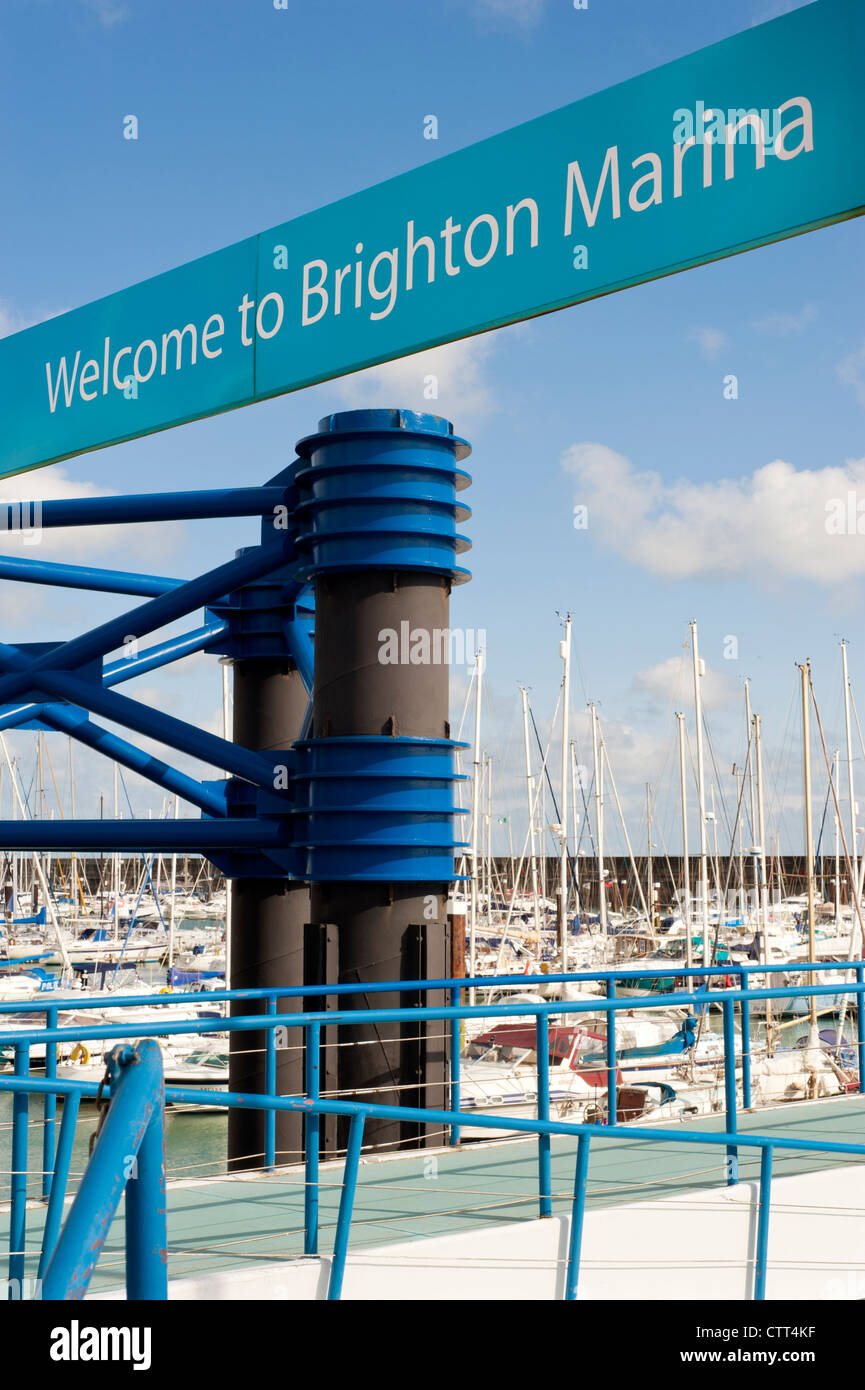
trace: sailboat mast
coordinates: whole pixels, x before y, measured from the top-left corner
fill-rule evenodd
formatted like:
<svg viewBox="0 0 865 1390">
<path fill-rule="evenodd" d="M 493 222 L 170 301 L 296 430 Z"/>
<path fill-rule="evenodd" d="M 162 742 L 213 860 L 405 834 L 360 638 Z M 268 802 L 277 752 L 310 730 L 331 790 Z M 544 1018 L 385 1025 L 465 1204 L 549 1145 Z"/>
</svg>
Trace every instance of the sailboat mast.
<svg viewBox="0 0 865 1390">
<path fill-rule="evenodd" d="M 576 746 L 572 743 L 570 748 L 571 760 L 572 814 L 574 857 L 573 855 L 574 904 L 579 923 L 580 901 L 578 875 L 579 817 L 577 807 L 577 777 Z"/>
<path fill-rule="evenodd" d="M 569 717 L 570 687 L 571 619 L 569 613 L 565 620 L 565 635 L 560 645 L 560 654 L 563 664 L 562 729 L 561 774 L 560 876 L 558 894 L 558 929 L 561 970 L 565 974 L 568 968 L 567 953 L 568 847 Z"/>
<path fill-rule="evenodd" d="M 700 915 L 703 944 L 703 966 L 709 965 L 708 853 L 706 819 L 701 680 L 705 668 L 699 657 L 697 623 L 695 619 L 690 622 L 695 706 L 697 767 L 700 843 Z"/>
<path fill-rule="evenodd" d="M 752 845 L 757 837 L 755 753 L 752 747 L 747 758 L 749 789 L 749 799 L 751 838 Z M 746 722 L 746 748 L 750 745 L 752 739 L 753 719 L 750 698 L 750 683 L 748 679 L 744 680 Z M 755 854 L 753 862 L 754 885 L 759 897 L 759 882 L 757 858 Z"/>
<path fill-rule="evenodd" d="M 526 688 L 520 686 L 522 703 L 525 759 L 528 804 L 530 852 L 530 862 L 534 923 L 536 933 L 540 933 L 540 917 L 539 913 L 537 851 L 535 831 L 535 814 L 528 718 L 528 694 Z"/>
<path fill-rule="evenodd" d="M 840 826 L 837 811 L 834 816 L 835 840 L 835 864 L 834 897 L 836 934 L 840 929 Z M 837 792 L 839 786 L 840 764 L 840 750 L 836 749 L 833 756 L 834 770 L 834 784 Z"/>
<path fill-rule="evenodd" d="M 599 910 L 601 931 L 604 943 L 605 955 L 607 947 L 607 910 L 603 842 L 604 824 L 603 807 L 602 764 L 599 754 L 599 735 L 597 714 L 595 704 L 590 702 L 589 707 L 591 714 L 594 781 L 594 792 L 596 827 L 596 846 L 599 888 Z"/>
<path fill-rule="evenodd" d="M 648 924 L 650 933 L 654 931 L 654 877 L 652 849 L 652 822 L 651 799 L 651 785 L 646 782 L 647 834 L 647 900 L 649 920 Z"/>
<path fill-rule="evenodd" d="M 848 790 L 850 825 L 850 845 L 849 850 L 852 874 L 851 895 L 858 895 L 857 846 L 856 808 L 850 713 L 850 685 L 849 680 L 846 641 L 842 641 L 841 646 L 844 695 L 845 733 L 848 780 Z"/>
<path fill-rule="evenodd" d="M 761 935 L 760 958 L 764 966 L 768 960 L 768 889 L 766 867 L 766 849 L 763 784 L 761 729 L 761 716 L 754 714 L 753 719 L 754 755 L 759 843 L 757 847 L 759 854 L 759 892 Z M 771 999 L 766 999 L 766 1017 L 767 1043 L 771 1054 L 774 1037 L 772 1022 L 773 1003 Z"/>
<path fill-rule="evenodd" d="M 476 939 L 478 904 L 478 824 L 480 801 L 482 793 L 480 778 L 480 741 L 482 678 L 482 667 L 481 652 L 477 650 L 475 664 L 476 689 L 471 822 L 471 857 L 472 861 L 471 878 L 469 953 L 470 957 L 470 974 L 473 979 L 477 974 Z M 475 991 L 473 986 L 470 990 L 470 1004 L 474 1004 Z"/>
<path fill-rule="evenodd" d="M 813 818 L 810 739 L 810 661 L 800 666 L 802 712 L 804 793 L 805 803 L 805 845 L 807 885 L 809 962 L 813 964 L 815 960 L 815 894 L 813 848 Z M 816 996 L 810 997 L 810 1024 L 816 1027 L 817 1013 Z"/>
<path fill-rule="evenodd" d="M 689 849 L 688 841 L 687 787 L 685 737 L 685 715 L 677 712 L 679 751 L 681 806 L 682 819 L 684 919 L 686 943 L 686 959 L 688 968 L 692 968 L 691 910 Z"/>
</svg>

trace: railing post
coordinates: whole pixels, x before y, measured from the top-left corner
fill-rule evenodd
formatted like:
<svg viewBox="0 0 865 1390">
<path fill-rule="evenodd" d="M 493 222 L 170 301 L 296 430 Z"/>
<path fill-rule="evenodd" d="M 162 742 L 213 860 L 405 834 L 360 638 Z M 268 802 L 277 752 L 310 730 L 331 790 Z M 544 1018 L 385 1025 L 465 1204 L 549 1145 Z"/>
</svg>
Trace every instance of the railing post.
<svg viewBox="0 0 865 1390">
<path fill-rule="evenodd" d="M 164 1090 L 161 1053 L 157 1041 L 147 1038 L 134 1045 L 116 1046 L 107 1058 L 111 1090 L 110 1103 L 95 1145 L 62 1228 L 43 1272 L 42 1295 L 45 1300 L 83 1300 L 122 1195 L 127 1192 L 126 1229 L 127 1298 L 165 1299 L 167 1295 L 164 1153 Z M 54 1184 L 60 1198 L 58 1181 Z"/>
<path fill-rule="evenodd" d="M 742 1066 L 742 1076 L 743 1110 L 749 1110 L 752 1104 L 751 1087 L 751 1053 L 750 1030 L 750 1002 L 747 998 L 743 998 L 741 1006 Z M 743 967 L 741 971 L 742 989 L 743 994 L 747 994 L 749 982 L 749 975 L 747 969 Z"/>
<path fill-rule="evenodd" d="M 53 1170 L 55 1166 L 55 1138 L 57 1098 L 54 1092 L 45 1092 L 43 1107 L 43 1127 L 42 1196 L 46 1201 L 50 1196 Z M 46 1047 L 45 1070 L 46 1079 L 55 1080 L 57 1075 L 57 1042 L 47 1042 Z M 51 1007 L 46 1010 L 46 1028 L 55 1030 L 58 1026 L 59 1010 L 55 1007 Z"/>
<path fill-rule="evenodd" d="M 305 1160 L 305 1178 L 304 1191 L 305 1225 L 304 1254 L 313 1256 L 318 1254 L 320 1114 L 311 1110 L 305 1113 L 304 1136 Z M 311 1023 L 306 1030 L 305 1068 L 306 1072 L 305 1087 L 308 1101 L 317 1101 L 320 1096 L 320 1040 L 321 1028 L 318 1023 Z"/>
<path fill-rule="evenodd" d="M 577 1296 L 580 1268 L 582 1237 L 586 1198 L 590 1141 L 590 1135 L 584 1134 L 579 1136 L 569 1239 L 569 1251 L 566 1278 L 565 1300 L 570 1301 L 576 1300 Z"/>
<path fill-rule="evenodd" d="M 536 1014 L 537 1101 L 537 1119 L 549 1122 L 550 1116 L 549 1073 L 549 1021 L 547 1012 Z M 544 1218 L 552 1216 L 551 1187 L 551 1137 L 549 1133 L 538 1133 L 539 1217 Z"/>
<path fill-rule="evenodd" d="M 607 1012 L 606 1055 L 607 1077 L 607 1125 L 613 1125 L 617 1124 L 617 1078 L 616 1041 L 616 1010 L 611 1008 Z M 607 981 L 607 998 L 612 1001 L 616 996 L 616 980 L 612 978 Z"/>
<path fill-rule="evenodd" d="M 722 1002 L 723 1018 L 724 1055 L 724 1077 L 727 1133 L 737 1134 L 735 1046 L 734 1009 L 733 1001 L 725 998 Z M 727 1185 L 736 1185 L 738 1181 L 738 1146 L 727 1146 Z"/>
<path fill-rule="evenodd" d="M 856 968 L 857 996 L 857 1042 L 859 1089 L 859 1093 L 865 1093 L 865 966 L 858 964 Z"/>
<path fill-rule="evenodd" d="M 762 1147 L 759 1194 L 759 1209 L 753 1299 L 759 1301 L 765 1300 L 770 1213 L 773 1146 L 768 1144 Z"/>
<path fill-rule="evenodd" d="M 451 1084 L 450 1089 L 451 1109 L 456 1112 L 460 1112 L 461 1090 L 461 1067 L 460 1052 L 462 1019 L 455 1017 L 450 1020 L 451 1048 Z M 462 991 L 460 986 L 454 986 L 450 992 L 451 1008 L 460 1008 Z M 450 1129 L 449 1143 L 452 1147 L 458 1145 L 460 1140 L 460 1127 L 454 1122 Z"/>
<path fill-rule="evenodd" d="M 28 1154 L 29 1094 L 25 1091 L 16 1091 L 13 1096 L 12 1120 L 11 1189 L 9 1264 L 10 1299 L 22 1290 L 25 1270 L 26 1216 Z M 16 1077 L 27 1078 L 30 1070 L 29 1044 L 16 1043 L 14 1049 L 14 1072 Z"/>
<path fill-rule="evenodd" d="M 65 1093 L 53 1174 L 43 1233 L 42 1250 L 37 1277 L 41 1280 L 45 1269 L 56 1244 L 60 1229 L 80 1104 L 80 1092 L 76 1090 Z"/>
<path fill-rule="evenodd" d="M 365 1115 L 356 1113 L 351 1116 L 347 1149 L 343 1175 L 343 1183 L 338 1214 L 336 1235 L 326 1301 L 339 1301 L 341 1296 L 355 1193 L 356 1189 Z"/>
<path fill-rule="evenodd" d="M 265 1094 L 272 1099 L 276 1094 L 277 1057 L 276 1052 L 276 1032 L 274 1026 L 269 1026 L 265 1036 Z M 274 1169 L 276 1161 L 276 1112 L 274 1108 L 267 1108 L 264 1113 L 264 1168 L 268 1173 Z M 277 999 L 274 995 L 266 998 L 265 1014 L 272 1016 L 276 1014 Z"/>
<path fill-rule="evenodd" d="M 167 1300 L 167 1244 L 164 1127 L 164 1094 L 160 1094 L 160 1102 L 152 1113 L 137 1153 L 133 1160 L 133 1169 L 126 1186 L 126 1291 L 128 1301 Z"/>
</svg>

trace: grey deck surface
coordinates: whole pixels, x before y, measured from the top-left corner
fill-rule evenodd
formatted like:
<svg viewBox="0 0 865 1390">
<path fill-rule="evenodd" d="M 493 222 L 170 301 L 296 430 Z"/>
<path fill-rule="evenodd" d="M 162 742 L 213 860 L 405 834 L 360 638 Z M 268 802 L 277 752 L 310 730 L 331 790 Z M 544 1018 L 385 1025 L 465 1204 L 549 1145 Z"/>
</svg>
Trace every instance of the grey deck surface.
<svg viewBox="0 0 865 1390">
<path fill-rule="evenodd" d="M 461 1149 L 425 1151 L 361 1165 L 349 1249 L 534 1219 L 537 1215 L 537 1144 L 531 1139 L 490 1144 L 468 1144 Z M 204 1272 L 288 1259 L 303 1253 L 303 1170 L 285 1169 L 271 1176 L 223 1179 L 168 1187 L 169 1278 L 178 1278 Z M 719 1185 L 724 1181 L 725 1149 L 715 1146 L 640 1141 L 634 1128 L 592 1141 L 588 1189 L 589 1207 L 617 1205 Z M 798 1103 L 740 1116 L 739 1131 L 827 1141 L 865 1143 L 865 1101 L 857 1097 L 808 1104 Z M 123 1211 L 115 1219 L 90 1289 L 94 1292 L 123 1285 Z M 331 1253 L 342 1172 L 339 1164 L 322 1164 L 319 1250 Z M 576 1140 L 554 1139 L 552 1161 L 554 1213 L 564 1212 L 571 1199 Z M 778 1176 L 861 1161 L 857 1156 L 775 1153 L 774 1174 Z M 759 1151 L 743 1149 L 740 1153 L 740 1177 L 744 1180 L 759 1175 Z M 28 1248 L 37 1251 L 42 1220 L 41 1209 L 28 1211 Z M 663 1128 L 724 1131 L 721 1116 Z M 36 1259 L 28 1260 L 28 1274 L 35 1275 Z"/>
</svg>

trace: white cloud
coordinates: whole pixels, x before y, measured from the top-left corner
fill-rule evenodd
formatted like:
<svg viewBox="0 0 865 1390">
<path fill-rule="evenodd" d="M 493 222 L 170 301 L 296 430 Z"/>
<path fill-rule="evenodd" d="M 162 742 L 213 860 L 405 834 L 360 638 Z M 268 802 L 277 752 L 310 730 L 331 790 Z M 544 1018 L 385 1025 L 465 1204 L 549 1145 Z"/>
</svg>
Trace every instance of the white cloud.
<svg viewBox="0 0 865 1390">
<path fill-rule="evenodd" d="M 125 569 L 143 561 L 146 572 L 154 571 L 158 564 L 180 552 L 185 532 L 182 523 L 172 522 L 155 525 L 113 525 L 33 530 L 39 519 L 38 507 L 19 513 L 21 530 L 0 530 L 0 553 L 34 559 L 61 560 L 71 563 L 110 565 Z M 91 482 L 71 479 L 63 466 L 56 465 L 8 478 L 0 478 L 0 529 L 5 525 L 8 514 L 1 508 L 11 502 L 43 502 L 76 498 L 93 498 L 117 495 L 116 489 L 106 488 Z"/>
<path fill-rule="evenodd" d="M 337 391 L 348 408 L 400 407 L 442 415 L 452 420 L 460 433 L 465 433 L 468 421 L 487 414 L 494 406 L 492 389 L 486 375 L 487 361 L 493 349 L 493 341 L 490 334 L 455 342 L 362 371 L 329 384 L 329 392 Z M 438 396 L 431 398 L 426 394 L 434 385 Z"/>
<path fill-rule="evenodd" d="M 708 360 L 715 361 L 723 350 L 728 346 L 728 338 L 723 332 L 717 329 L 707 327 L 694 329 L 689 335 L 689 339 L 698 343 L 701 352 Z"/>
<path fill-rule="evenodd" d="M 602 444 L 587 442 L 572 446 L 562 457 L 562 467 L 578 481 L 573 501 L 588 507 L 588 529 L 608 548 L 648 572 L 672 581 L 700 576 L 772 579 L 805 578 L 828 586 L 865 575 L 865 548 L 862 535 L 827 532 L 828 504 L 840 504 L 846 510 L 851 499 L 865 514 L 865 458 L 815 470 L 798 470 L 782 459 L 768 463 L 745 477 L 698 482 L 683 478 L 668 482 L 655 471 L 639 471 L 626 458 Z"/>
<path fill-rule="evenodd" d="M 852 387 L 860 403 L 865 407 L 865 340 L 858 351 L 851 354 L 838 365 L 837 371 L 842 382 Z"/>
<path fill-rule="evenodd" d="M 810 303 L 805 305 L 799 313 L 786 313 L 774 312 L 768 315 L 764 319 L 756 321 L 752 325 L 757 331 L 764 332 L 773 336 L 785 337 L 802 331 L 817 318 L 817 307 Z"/>
<path fill-rule="evenodd" d="M 648 695 L 660 708 L 666 708 L 672 701 L 679 709 L 693 698 L 693 679 L 690 654 L 685 659 L 682 655 L 670 657 L 637 673 L 634 679 L 634 686 L 637 692 Z M 715 671 L 707 665 L 701 681 L 701 693 L 703 706 L 706 711 L 724 707 L 735 695 L 730 680 L 724 673 Z"/>
</svg>

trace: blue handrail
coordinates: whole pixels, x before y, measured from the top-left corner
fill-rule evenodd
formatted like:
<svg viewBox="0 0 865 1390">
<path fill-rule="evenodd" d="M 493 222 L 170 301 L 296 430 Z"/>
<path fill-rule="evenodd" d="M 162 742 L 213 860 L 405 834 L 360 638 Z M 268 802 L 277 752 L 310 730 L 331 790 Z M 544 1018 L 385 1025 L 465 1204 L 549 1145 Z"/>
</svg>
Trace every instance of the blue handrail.
<svg viewBox="0 0 865 1390">
<path fill-rule="evenodd" d="M 46 1299 L 83 1299 L 122 1195 L 126 1191 L 126 1297 L 136 1300 L 158 1300 L 167 1298 L 167 1277 L 164 1136 L 164 1103 L 162 1061 L 159 1045 L 146 1039 L 135 1047 L 117 1047 L 108 1055 L 107 1064 L 112 1096 L 92 1154 L 64 1224 L 52 1250 L 49 1244 L 56 1226 L 59 1201 L 55 1203 L 43 1246 L 42 1296 Z M 68 1125 L 69 1135 L 62 1138 L 57 1161 L 71 1156 L 71 1129 Z M 70 1112 L 65 1105 L 61 1135 Z"/>
<path fill-rule="evenodd" d="M 132 1026 L 145 1040 L 172 1034 L 257 1031 L 266 1032 L 266 1094 L 220 1093 L 220 1106 L 266 1111 L 265 1168 L 275 1167 L 276 1112 L 298 1110 L 306 1114 L 304 1253 L 318 1253 L 319 1133 L 321 1114 L 348 1116 L 351 1122 L 328 1297 L 340 1297 L 364 1122 L 368 1118 L 394 1119 L 446 1127 L 454 1144 L 467 1117 L 460 1105 L 459 1027 L 464 1019 L 534 1015 L 538 1064 L 538 1119 L 471 1114 L 472 1129 L 503 1129 L 537 1138 L 539 1216 L 552 1215 L 551 1140 L 553 1135 L 579 1138 L 565 1297 L 576 1297 L 591 1138 L 617 1138 L 615 1023 L 617 1011 L 659 1008 L 658 996 L 617 997 L 614 985 L 624 977 L 670 975 L 698 980 L 718 974 L 718 966 L 599 972 L 579 975 L 387 982 L 374 986 L 376 995 L 449 988 L 450 1006 L 277 1014 L 277 998 L 369 993 L 370 986 L 324 986 L 209 992 L 207 998 L 264 999 L 267 1014 Z M 454 1045 L 449 1109 L 443 1110 L 321 1099 L 319 1077 L 321 1028 L 327 1025 L 447 1020 Z M 721 992 L 702 989 L 663 995 L 663 1008 L 719 1003 L 723 1009 L 727 1123 L 724 1133 L 628 1128 L 629 1139 L 724 1146 L 729 1154 L 728 1182 L 736 1183 L 739 1148 L 761 1149 L 760 1203 L 753 1297 L 764 1298 L 773 1149 L 865 1155 L 865 1145 L 782 1139 L 737 1132 L 734 1005 L 742 1006 L 742 1053 L 749 1052 L 748 1014 L 753 1000 L 836 995 L 842 983 L 749 990 L 748 975 L 792 968 L 853 971 L 856 983 L 843 982 L 843 991 L 857 1000 L 857 1041 L 860 1093 L 863 1088 L 865 961 L 776 966 L 734 966 L 723 972 L 740 978 L 744 987 Z M 40 1270 L 47 1286 L 53 1260 L 49 1260 L 64 1201 L 78 1101 L 97 1092 L 92 1084 L 56 1079 L 56 1044 L 78 1038 L 82 1028 L 58 1028 L 56 1002 L 48 1012 L 49 1027 L 0 1031 L 0 1043 L 15 1043 L 16 1075 L 0 1078 L 0 1090 L 13 1091 L 13 1184 L 10 1227 L 10 1278 L 23 1279 L 26 1194 L 28 1093 L 66 1097 L 51 1182 Z M 608 1123 L 603 1127 L 550 1120 L 548 1042 L 549 1014 L 578 1015 L 598 1011 L 607 1014 Z M 154 1197 L 153 1171 L 164 1181 L 163 1160 L 155 1161 L 156 1139 L 143 1143 L 147 1125 L 139 1136 L 140 1163 L 150 1176 L 131 1203 L 127 1243 L 127 1288 L 131 1297 L 166 1297 L 165 1292 L 135 1293 L 132 1289 L 165 1288 L 165 1272 L 136 1275 L 144 1251 L 156 1248 L 148 1233 L 161 1223 L 164 1251 L 164 1198 Z M 606 980 L 607 998 L 471 1006 L 459 1003 L 464 989 L 500 983 L 523 988 L 529 983 L 577 982 L 592 978 Z M 306 1039 L 305 1098 L 276 1096 L 275 1028 L 302 1029 Z M 118 1098 L 132 1058 L 159 1056 L 157 1043 L 143 1040 L 134 1048 L 114 1048 L 111 1093 Z M 161 1115 L 164 1102 L 213 1105 L 213 1091 L 162 1085 L 160 1063 L 158 1101 L 152 1101 L 148 1113 Z M 112 1216 L 120 1196 L 111 1164 L 88 1167 L 90 1199 L 107 1182 Z M 46 1080 L 29 1076 L 29 1051 L 39 1041 L 46 1045 Z M 130 1025 L 116 1024 L 87 1030 L 88 1040 L 129 1038 Z M 46 1103 L 45 1168 L 52 1167 L 54 1115 Z M 45 1003 L 3 1005 L 6 1013 L 46 1012 Z M 743 1101 L 750 1105 L 749 1058 L 743 1056 Z M 112 1005 L 142 1005 L 141 996 L 112 1000 Z M 152 995 L 152 1003 L 176 1002 L 178 995 Z M 104 1000 L 81 1000 L 86 1007 L 104 1006 Z"/>
</svg>

